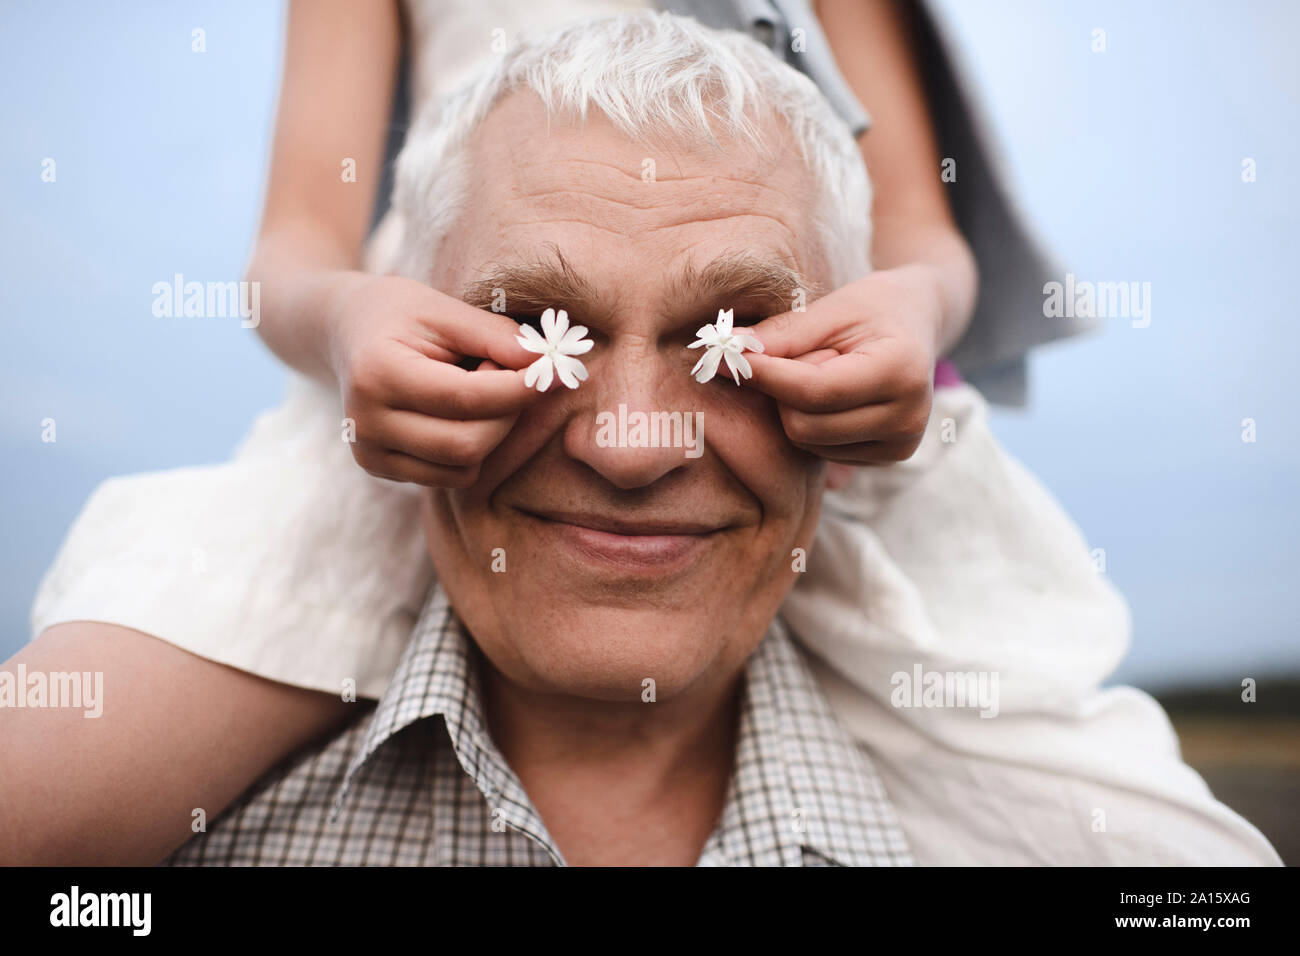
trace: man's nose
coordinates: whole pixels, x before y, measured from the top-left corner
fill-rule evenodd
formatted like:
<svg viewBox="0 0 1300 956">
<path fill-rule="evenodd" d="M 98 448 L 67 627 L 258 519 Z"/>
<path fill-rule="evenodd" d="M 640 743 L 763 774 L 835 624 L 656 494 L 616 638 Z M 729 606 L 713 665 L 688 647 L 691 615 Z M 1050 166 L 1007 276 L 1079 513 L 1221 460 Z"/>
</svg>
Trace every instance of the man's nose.
<svg viewBox="0 0 1300 956">
<path fill-rule="evenodd" d="M 701 457 L 704 441 L 690 386 L 700 387 L 687 375 L 688 370 L 657 342 L 644 338 L 626 338 L 601 345 L 589 363 L 590 377 L 578 391 L 586 397 L 575 407 L 566 427 L 565 450 L 572 458 L 584 462 L 610 483 L 623 490 L 646 487 Z"/>
</svg>

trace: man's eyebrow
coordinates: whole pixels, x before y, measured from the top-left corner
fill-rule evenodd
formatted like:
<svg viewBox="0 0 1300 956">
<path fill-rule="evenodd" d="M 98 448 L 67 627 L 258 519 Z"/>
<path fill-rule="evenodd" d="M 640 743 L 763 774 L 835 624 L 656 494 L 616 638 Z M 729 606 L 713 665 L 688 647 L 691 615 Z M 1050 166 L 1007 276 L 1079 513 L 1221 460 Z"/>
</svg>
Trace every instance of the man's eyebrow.
<svg viewBox="0 0 1300 956">
<path fill-rule="evenodd" d="M 689 304 L 698 308 L 707 302 L 709 308 L 726 308 L 732 301 L 753 307 L 771 308 L 771 315 L 789 311 L 793 306 L 795 293 L 802 289 L 810 302 L 822 291 L 798 269 L 777 258 L 763 258 L 747 252 L 725 254 L 701 267 L 690 259 L 680 273 L 670 280 L 666 298 L 668 302 Z"/>
<path fill-rule="evenodd" d="M 755 314 L 755 310 L 769 310 L 763 314 L 778 314 L 792 309 L 796 291 L 802 289 L 810 302 L 822 291 L 800 271 L 778 258 L 765 258 L 746 252 L 725 254 L 701 266 L 691 259 L 668 280 L 662 297 L 670 308 L 693 313 L 688 319 L 737 303 Z M 537 314 L 548 308 L 564 308 L 588 322 L 599 317 L 605 299 L 591 282 L 577 272 L 555 244 L 548 244 L 553 257 L 492 265 L 462 290 L 460 298 L 473 307 L 519 315 Z"/>
<path fill-rule="evenodd" d="M 555 244 L 548 244 L 554 256 L 553 260 L 542 257 L 509 264 L 493 264 L 462 290 L 460 298 L 469 305 L 485 310 L 496 311 L 495 306 L 500 305 L 500 311 L 521 315 L 539 313 L 548 308 L 567 309 L 578 314 L 589 314 L 597 308 L 601 297 L 591 283 L 577 272 Z"/>
</svg>

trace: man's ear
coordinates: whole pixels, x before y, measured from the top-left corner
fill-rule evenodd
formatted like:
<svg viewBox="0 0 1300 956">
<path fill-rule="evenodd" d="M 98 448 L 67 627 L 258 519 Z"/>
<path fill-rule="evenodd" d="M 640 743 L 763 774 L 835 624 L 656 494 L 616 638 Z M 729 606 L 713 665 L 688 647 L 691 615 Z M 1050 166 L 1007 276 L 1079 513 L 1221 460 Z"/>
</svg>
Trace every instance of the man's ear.
<svg viewBox="0 0 1300 956">
<path fill-rule="evenodd" d="M 830 461 L 827 465 L 827 489 L 832 490 L 838 490 L 847 485 L 853 476 L 854 466 Z"/>
</svg>

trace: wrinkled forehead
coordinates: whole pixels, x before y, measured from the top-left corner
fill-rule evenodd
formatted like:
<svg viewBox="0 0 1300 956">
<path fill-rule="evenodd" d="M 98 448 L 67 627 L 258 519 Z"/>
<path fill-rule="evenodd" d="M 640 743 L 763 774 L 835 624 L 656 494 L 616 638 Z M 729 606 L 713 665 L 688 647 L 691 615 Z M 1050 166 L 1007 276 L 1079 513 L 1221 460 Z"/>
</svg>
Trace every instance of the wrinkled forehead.
<svg viewBox="0 0 1300 956">
<path fill-rule="evenodd" d="M 827 265 L 814 224 L 818 192 L 789 132 L 778 118 L 767 118 L 757 124 L 764 147 L 718 133 L 716 146 L 697 136 L 632 138 L 594 108 L 584 121 L 551 115 L 535 92 L 523 88 L 507 95 L 492 110 L 468 145 L 469 195 L 442 262 L 464 282 L 491 264 L 528 257 L 544 246 L 559 246 L 570 260 L 603 261 L 607 268 L 616 252 L 635 257 L 623 265 L 650 269 L 681 261 L 684 253 L 699 266 L 725 251 L 785 264 L 818 289 L 828 282 Z"/>
</svg>

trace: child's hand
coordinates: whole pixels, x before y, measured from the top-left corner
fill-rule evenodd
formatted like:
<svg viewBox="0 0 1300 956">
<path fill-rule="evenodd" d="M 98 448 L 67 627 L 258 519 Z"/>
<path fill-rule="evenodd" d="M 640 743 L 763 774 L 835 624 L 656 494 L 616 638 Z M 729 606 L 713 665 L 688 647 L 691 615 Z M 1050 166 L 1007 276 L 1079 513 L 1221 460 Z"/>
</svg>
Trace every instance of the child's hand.
<svg viewBox="0 0 1300 956">
<path fill-rule="evenodd" d="M 413 280 L 394 277 L 376 277 L 349 290 L 337 303 L 330 318 L 330 354 L 347 416 L 355 421 L 354 457 L 365 470 L 378 477 L 437 487 L 466 488 L 477 480 L 481 462 L 509 432 L 522 409 L 538 393 L 525 387 L 522 368 L 538 357 L 522 349 L 515 339 L 519 326 L 510 318 L 475 308 Z M 484 359 L 473 372 L 456 365 L 468 356 Z"/>
<path fill-rule="evenodd" d="M 764 353 L 745 352 L 754 372 L 748 383 L 776 399 L 787 437 L 795 445 L 831 461 L 848 464 L 876 464 L 907 460 L 919 446 L 929 419 L 942 313 L 938 288 L 922 273 L 899 269 L 874 273 L 815 301 L 803 312 L 787 312 L 759 323 L 750 330 L 765 346 Z"/>
</svg>

